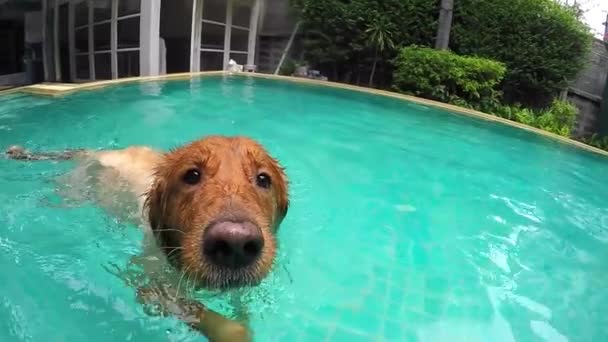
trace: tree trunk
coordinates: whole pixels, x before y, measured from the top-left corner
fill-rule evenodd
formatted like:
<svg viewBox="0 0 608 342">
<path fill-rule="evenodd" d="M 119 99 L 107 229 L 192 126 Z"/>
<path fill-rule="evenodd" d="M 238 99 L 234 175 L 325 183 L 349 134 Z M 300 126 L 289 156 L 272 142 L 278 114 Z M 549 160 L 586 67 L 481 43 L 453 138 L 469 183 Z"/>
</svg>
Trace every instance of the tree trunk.
<svg viewBox="0 0 608 342">
<path fill-rule="evenodd" d="M 452 17 L 454 4 L 454 0 L 441 0 L 441 5 L 438 23 L 437 38 L 436 36 L 435 48 L 441 50 L 448 49 L 452 22 Z"/>
<path fill-rule="evenodd" d="M 377 49 L 374 58 L 374 60 L 371 73 L 370 75 L 369 84 L 370 89 L 373 85 L 373 80 L 375 73 L 376 68 L 378 60 L 378 54 Z"/>
</svg>

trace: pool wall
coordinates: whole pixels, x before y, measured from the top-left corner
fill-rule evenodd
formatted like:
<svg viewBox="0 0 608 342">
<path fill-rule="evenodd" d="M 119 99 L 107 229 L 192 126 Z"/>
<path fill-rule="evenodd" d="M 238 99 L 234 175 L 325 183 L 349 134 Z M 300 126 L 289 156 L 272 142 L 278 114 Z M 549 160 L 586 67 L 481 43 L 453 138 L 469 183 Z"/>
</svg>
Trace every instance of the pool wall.
<svg viewBox="0 0 608 342">
<path fill-rule="evenodd" d="M 205 72 L 196 72 L 178 73 L 158 76 L 138 77 L 127 78 L 81 83 L 44 83 L 15 88 L 4 91 L 0 91 L 0 95 L 20 92 L 30 94 L 55 97 L 68 95 L 77 92 L 87 90 L 93 90 L 115 85 L 138 82 L 183 80 L 208 76 L 226 75 L 244 77 L 254 77 L 270 79 L 276 79 L 305 84 L 333 87 L 370 94 L 394 98 L 441 109 L 450 112 L 470 116 L 481 119 L 500 123 L 528 131 L 598 154 L 608 157 L 608 152 L 572 139 L 513 121 L 478 111 L 449 104 L 394 92 L 369 88 L 334 82 L 287 76 L 256 73 L 231 73 L 223 71 L 209 71 Z"/>
</svg>

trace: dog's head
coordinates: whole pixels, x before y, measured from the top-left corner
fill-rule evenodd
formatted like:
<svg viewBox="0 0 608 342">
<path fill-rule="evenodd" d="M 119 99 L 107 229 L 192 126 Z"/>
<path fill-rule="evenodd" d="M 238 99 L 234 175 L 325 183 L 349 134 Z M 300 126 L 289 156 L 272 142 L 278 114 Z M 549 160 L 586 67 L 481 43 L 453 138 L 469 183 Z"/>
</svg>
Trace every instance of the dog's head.
<svg viewBox="0 0 608 342">
<path fill-rule="evenodd" d="M 258 284 L 268 273 L 274 262 L 276 246 L 275 234 L 288 209 L 288 189 L 286 176 L 277 161 L 271 157 L 263 147 L 252 139 L 241 137 L 210 136 L 173 150 L 165 155 L 156 172 L 155 180 L 146 200 L 149 222 L 160 247 L 165 252 L 172 264 L 188 275 L 200 287 L 214 289 L 225 289 Z"/>
</svg>

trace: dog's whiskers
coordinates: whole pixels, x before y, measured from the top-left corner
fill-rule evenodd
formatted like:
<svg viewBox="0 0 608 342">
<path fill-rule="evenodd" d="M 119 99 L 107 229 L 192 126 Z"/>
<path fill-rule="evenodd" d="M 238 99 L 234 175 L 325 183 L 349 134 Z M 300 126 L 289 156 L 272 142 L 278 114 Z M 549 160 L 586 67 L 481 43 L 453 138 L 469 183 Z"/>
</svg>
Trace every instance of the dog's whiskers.
<svg viewBox="0 0 608 342">
<path fill-rule="evenodd" d="M 182 250 L 186 249 L 184 247 L 176 246 L 160 246 L 157 248 L 164 249 L 169 249 Z"/>
<path fill-rule="evenodd" d="M 179 256 L 179 250 L 180 251 L 184 250 L 184 248 L 180 247 L 165 247 L 161 249 L 173 249 L 168 253 L 166 257 L 170 260 L 172 261 Z M 177 251 L 178 253 L 176 253 Z"/>
<path fill-rule="evenodd" d="M 192 277 L 192 281 L 196 282 L 196 280 L 198 276 L 198 271 L 194 272 L 196 273 L 190 273 L 187 280 L 187 284 L 189 293 L 192 293 L 193 289 L 192 282 L 191 284 L 191 279 Z"/>
<path fill-rule="evenodd" d="M 182 234 L 183 236 L 184 232 L 182 230 L 167 228 L 163 228 L 161 229 L 156 229 L 157 232 L 168 232 L 166 231 L 178 232 Z"/>
<path fill-rule="evenodd" d="M 178 283 L 177 290 L 177 295 L 181 294 L 180 293 L 180 289 L 181 283 L 184 277 L 190 268 L 190 266 L 188 266 L 183 272 L 182 270 L 182 274 Z"/>
</svg>

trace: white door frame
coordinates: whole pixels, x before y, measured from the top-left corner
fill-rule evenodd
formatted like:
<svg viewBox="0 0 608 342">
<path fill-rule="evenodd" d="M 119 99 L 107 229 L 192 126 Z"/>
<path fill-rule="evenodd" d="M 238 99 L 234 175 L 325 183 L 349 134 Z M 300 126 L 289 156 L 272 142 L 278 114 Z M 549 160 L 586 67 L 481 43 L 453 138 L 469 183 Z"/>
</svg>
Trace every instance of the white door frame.
<svg viewBox="0 0 608 342">
<path fill-rule="evenodd" d="M 252 67 L 255 63 L 255 60 L 257 41 L 259 29 L 259 22 L 261 18 L 260 15 L 262 7 L 262 0 L 255 0 L 251 11 L 250 26 L 249 31 L 248 46 L 247 65 Z"/>
<path fill-rule="evenodd" d="M 161 0 L 141 0 L 140 11 L 140 41 L 139 45 L 140 49 L 140 76 L 154 76 L 159 74 L 159 69 L 160 27 L 160 20 Z"/>
<path fill-rule="evenodd" d="M 247 56 L 247 65 L 253 65 L 255 61 L 256 47 L 258 28 L 261 12 L 262 0 L 252 0 L 251 13 L 248 27 L 233 25 L 232 21 L 233 7 L 234 0 L 226 0 L 226 13 L 225 22 L 219 22 L 203 19 L 203 5 L 205 0 L 193 0 L 192 30 L 191 35 L 191 53 L 190 68 L 191 72 L 196 72 L 200 71 L 200 66 L 201 52 L 219 52 L 223 53 L 223 69 L 225 70 L 228 65 L 231 54 L 242 54 Z M 201 48 L 201 38 L 204 33 L 202 30 L 202 23 L 206 23 L 204 22 L 224 27 L 224 44 L 223 49 Z M 231 50 L 231 38 L 233 29 L 243 30 L 248 32 L 248 44 L 247 51 Z"/>
<path fill-rule="evenodd" d="M 190 57 L 190 72 L 200 72 L 201 41 L 202 12 L 203 5 L 201 0 L 192 0 L 192 15 L 191 34 Z"/>
<path fill-rule="evenodd" d="M 59 42 L 59 10 L 60 0 L 55 0 L 53 8 L 53 35 L 54 57 L 55 71 L 54 80 L 57 82 L 61 81 L 61 58 Z"/>
<path fill-rule="evenodd" d="M 42 0 L 42 41 L 43 47 L 42 52 L 43 58 L 44 80 L 48 82 L 50 78 L 49 66 L 50 67 L 48 48 L 47 34 L 48 16 L 48 0 Z"/>
</svg>

